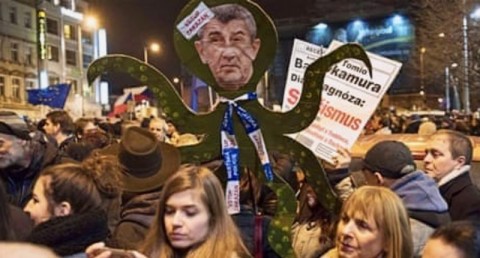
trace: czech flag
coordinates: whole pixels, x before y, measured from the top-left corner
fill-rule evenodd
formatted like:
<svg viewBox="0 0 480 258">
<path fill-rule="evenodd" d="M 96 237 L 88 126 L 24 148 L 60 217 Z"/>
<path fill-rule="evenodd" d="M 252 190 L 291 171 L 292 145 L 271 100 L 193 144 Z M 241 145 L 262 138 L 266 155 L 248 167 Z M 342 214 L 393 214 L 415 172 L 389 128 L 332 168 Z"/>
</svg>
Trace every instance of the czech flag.
<svg viewBox="0 0 480 258">
<path fill-rule="evenodd" d="M 113 114 L 111 115 L 121 114 L 126 112 L 128 108 L 128 101 L 132 101 L 133 99 L 133 94 L 130 92 L 126 93 L 125 93 L 116 100 L 114 104 Z"/>
</svg>

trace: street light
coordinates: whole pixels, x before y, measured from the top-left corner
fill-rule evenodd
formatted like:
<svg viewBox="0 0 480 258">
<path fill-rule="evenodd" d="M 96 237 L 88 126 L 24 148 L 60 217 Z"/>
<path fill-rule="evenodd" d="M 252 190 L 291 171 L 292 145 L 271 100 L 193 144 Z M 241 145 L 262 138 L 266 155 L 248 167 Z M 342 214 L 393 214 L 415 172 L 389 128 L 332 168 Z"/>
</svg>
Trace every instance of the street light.
<svg viewBox="0 0 480 258">
<path fill-rule="evenodd" d="M 98 28 L 98 19 L 97 21 L 96 17 L 92 16 L 87 16 L 85 20 L 85 24 L 88 28 L 93 30 Z"/>
<path fill-rule="evenodd" d="M 464 109 L 467 115 L 471 113 L 470 106 L 470 97 L 469 74 L 469 44 L 468 29 L 469 31 L 468 22 L 468 17 L 466 8 L 467 8 L 466 4 L 466 0 L 463 0 L 464 13 L 462 30 L 463 32 L 463 48 L 464 70 L 464 82 L 463 89 Z M 470 13 L 470 18 L 477 19 L 480 12 L 478 7 Z"/>
<path fill-rule="evenodd" d="M 459 106 L 459 99 L 457 83 L 452 73 L 452 69 L 454 69 L 458 67 L 458 63 L 452 63 L 451 65 L 447 65 L 445 68 L 445 109 L 448 113 L 452 108 L 451 104 L 452 102 L 450 92 L 450 88 L 454 89 L 453 90 L 453 102 L 454 106 L 453 108 L 457 109 Z M 451 87 L 450 82 L 452 82 L 452 86 Z"/>
<path fill-rule="evenodd" d="M 144 62 L 147 63 L 148 63 L 148 52 L 149 50 L 156 53 L 160 52 L 161 48 L 159 44 L 157 43 L 152 43 L 148 46 L 144 46 Z"/>
<path fill-rule="evenodd" d="M 180 78 L 176 77 L 174 77 L 173 80 L 172 80 L 180 94 L 183 100 L 184 89 L 183 88 L 183 83 Z M 176 86 L 179 85 L 179 87 Z"/>
<path fill-rule="evenodd" d="M 426 105 L 426 97 L 425 93 L 424 74 L 424 55 L 426 51 L 426 49 L 427 48 L 423 47 L 420 50 L 420 95 L 422 96 L 424 103 L 425 107 Z"/>
<path fill-rule="evenodd" d="M 421 90 L 424 90 L 425 87 L 424 82 L 424 55 L 426 51 L 426 48 L 424 47 L 422 47 L 420 53 L 420 69 L 421 85 Z"/>
</svg>

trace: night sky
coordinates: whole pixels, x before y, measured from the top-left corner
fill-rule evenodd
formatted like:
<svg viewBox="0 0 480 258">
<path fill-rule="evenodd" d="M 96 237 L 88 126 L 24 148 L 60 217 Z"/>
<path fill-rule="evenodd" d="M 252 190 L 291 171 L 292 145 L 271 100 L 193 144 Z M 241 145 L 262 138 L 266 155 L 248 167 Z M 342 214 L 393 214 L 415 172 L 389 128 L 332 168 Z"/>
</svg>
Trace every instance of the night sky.
<svg viewBox="0 0 480 258">
<path fill-rule="evenodd" d="M 107 28 L 108 53 L 119 53 L 129 55 L 143 60 L 143 46 L 151 42 L 160 42 L 164 51 L 160 54 L 149 52 L 148 58 L 149 62 L 171 79 L 180 74 L 180 65 L 173 46 L 173 36 L 174 22 L 177 16 L 188 1 L 186 0 L 90 0 L 95 15 L 98 19 L 101 27 Z M 256 1 L 273 19 L 286 17 L 301 14 L 307 6 L 313 0 L 300 0 L 295 2 L 286 0 L 260 0 Z M 119 94 L 124 87 L 139 85 L 138 83 L 126 76 L 116 75 L 106 79 L 112 84 L 113 94 Z"/>
</svg>

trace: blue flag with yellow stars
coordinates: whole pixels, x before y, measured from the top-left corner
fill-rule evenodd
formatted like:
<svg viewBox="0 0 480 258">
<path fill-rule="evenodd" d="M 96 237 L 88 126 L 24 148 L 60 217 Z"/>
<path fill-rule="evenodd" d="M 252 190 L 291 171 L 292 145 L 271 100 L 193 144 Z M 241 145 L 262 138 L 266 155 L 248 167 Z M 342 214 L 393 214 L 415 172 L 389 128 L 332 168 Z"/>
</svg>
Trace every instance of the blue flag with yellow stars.
<svg viewBox="0 0 480 258">
<path fill-rule="evenodd" d="M 30 104 L 37 105 L 43 104 L 49 106 L 53 108 L 63 109 L 70 90 L 71 84 L 58 84 L 56 85 L 51 85 L 46 88 L 42 89 L 34 89 L 28 90 L 28 101 Z"/>
</svg>

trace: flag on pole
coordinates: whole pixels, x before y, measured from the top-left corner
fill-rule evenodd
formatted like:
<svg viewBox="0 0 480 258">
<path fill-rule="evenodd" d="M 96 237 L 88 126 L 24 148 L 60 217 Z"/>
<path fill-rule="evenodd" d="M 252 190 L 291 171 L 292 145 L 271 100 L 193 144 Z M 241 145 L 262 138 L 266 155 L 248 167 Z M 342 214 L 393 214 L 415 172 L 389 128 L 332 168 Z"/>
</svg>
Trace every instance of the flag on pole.
<svg viewBox="0 0 480 258">
<path fill-rule="evenodd" d="M 128 107 L 128 101 L 132 101 L 133 100 L 133 96 L 131 92 L 127 93 L 126 93 L 121 96 L 115 101 L 114 106 L 113 115 L 118 114 L 124 113 L 127 111 Z"/>
<path fill-rule="evenodd" d="M 140 103 L 143 100 L 149 100 L 153 99 L 153 94 L 146 86 L 145 88 L 142 92 L 134 94 L 134 99 L 136 103 Z"/>
<path fill-rule="evenodd" d="M 53 108 L 63 109 L 70 90 L 71 86 L 70 84 L 59 84 L 55 85 L 51 85 L 46 88 L 42 89 L 33 89 L 27 90 L 28 96 L 28 103 L 35 105 L 45 105 L 49 106 Z"/>
</svg>

